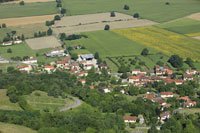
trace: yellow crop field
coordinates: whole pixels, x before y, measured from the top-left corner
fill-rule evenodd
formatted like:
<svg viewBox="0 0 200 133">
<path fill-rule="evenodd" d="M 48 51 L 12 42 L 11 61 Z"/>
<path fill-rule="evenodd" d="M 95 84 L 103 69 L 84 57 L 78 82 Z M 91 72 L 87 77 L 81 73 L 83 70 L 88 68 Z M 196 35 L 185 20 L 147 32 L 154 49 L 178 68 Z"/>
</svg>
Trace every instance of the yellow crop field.
<svg viewBox="0 0 200 133">
<path fill-rule="evenodd" d="M 196 33 L 186 34 L 184 35 L 191 37 L 195 37 L 200 36 L 200 32 Z"/>
<path fill-rule="evenodd" d="M 196 60 L 200 61 L 200 41 L 187 37 L 183 35 L 177 34 L 169 31 L 154 27 L 138 27 L 140 28 L 135 28 L 121 29 L 111 30 L 114 32 L 128 38 L 129 39 L 137 42 L 141 44 L 141 45 L 145 45 L 146 47 L 153 48 L 168 55 L 176 54 L 181 56 L 182 58 L 187 59 L 185 58 L 190 57 L 194 60 Z"/>
</svg>

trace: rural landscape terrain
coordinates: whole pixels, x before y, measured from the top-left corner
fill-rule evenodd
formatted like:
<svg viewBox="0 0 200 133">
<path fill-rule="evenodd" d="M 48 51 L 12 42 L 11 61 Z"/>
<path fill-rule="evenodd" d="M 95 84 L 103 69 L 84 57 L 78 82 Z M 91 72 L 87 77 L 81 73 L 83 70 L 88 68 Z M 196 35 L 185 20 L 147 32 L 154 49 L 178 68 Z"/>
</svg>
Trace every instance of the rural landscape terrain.
<svg viewBox="0 0 200 133">
<path fill-rule="evenodd" d="M 0 133 L 119 133 L 200 133 L 200 98 L 200 0 L 78 0 L 0 0 Z"/>
</svg>

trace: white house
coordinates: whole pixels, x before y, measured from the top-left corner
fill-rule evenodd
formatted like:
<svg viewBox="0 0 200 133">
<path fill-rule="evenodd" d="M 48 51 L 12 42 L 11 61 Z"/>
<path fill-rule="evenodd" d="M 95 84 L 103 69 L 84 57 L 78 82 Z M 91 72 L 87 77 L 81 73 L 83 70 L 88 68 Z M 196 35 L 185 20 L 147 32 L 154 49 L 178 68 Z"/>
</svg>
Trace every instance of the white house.
<svg viewBox="0 0 200 133">
<path fill-rule="evenodd" d="M 137 119 L 137 117 L 135 116 L 123 116 L 124 122 L 127 123 L 135 123 Z"/>
<path fill-rule="evenodd" d="M 14 41 L 15 44 L 19 44 L 23 42 L 24 41 L 18 39 Z"/>
<path fill-rule="evenodd" d="M 136 76 L 132 76 L 128 78 L 128 82 L 131 83 L 133 83 L 140 80 L 140 78 Z"/>
<path fill-rule="evenodd" d="M 27 66 L 18 67 L 19 70 L 23 72 L 28 72 L 29 73 L 32 69 L 31 65 L 25 65 Z"/>
<path fill-rule="evenodd" d="M 50 73 L 54 70 L 54 66 L 44 66 L 44 70 L 48 72 L 49 73 Z"/>
<path fill-rule="evenodd" d="M 1 45 L 6 46 L 11 46 L 12 45 L 12 41 L 7 41 L 9 42 L 3 42 L 3 44 Z"/>
<path fill-rule="evenodd" d="M 23 63 L 30 64 L 38 63 L 37 62 L 37 61 L 36 57 L 31 57 L 23 61 Z"/>
<path fill-rule="evenodd" d="M 140 69 L 134 69 L 133 71 L 132 69 L 132 74 L 135 75 L 136 75 L 141 72 Z"/>
<path fill-rule="evenodd" d="M 170 118 L 170 111 L 167 111 L 165 112 L 159 115 L 161 116 L 157 119 L 159 119 L 163 121 Z"/>
<path fill-rule="evenodd" d="M 80 62 L 85 61 L 86 64 L 93 64 L 95 68 L 99 66 L 95 65 L 97 64 L 97 60 L 94 58 L 93 54 L 85 54 L 83 55 L 78 55 L 78 59 L 76 59 Z"/>
<path fill-rule="evenodd" d="M 174 97 L 173 92 L 161 92 L 160 95 L 162 98 L 166 98 L 173 97 L 173 95 Z"/>
<path fill-rule="evenodd" d="M 107 93 L 111 92 L 108 87 L 100 87 L 99 90 L 103 90 L 105 92 L 103 93 Z"/>
</svg>

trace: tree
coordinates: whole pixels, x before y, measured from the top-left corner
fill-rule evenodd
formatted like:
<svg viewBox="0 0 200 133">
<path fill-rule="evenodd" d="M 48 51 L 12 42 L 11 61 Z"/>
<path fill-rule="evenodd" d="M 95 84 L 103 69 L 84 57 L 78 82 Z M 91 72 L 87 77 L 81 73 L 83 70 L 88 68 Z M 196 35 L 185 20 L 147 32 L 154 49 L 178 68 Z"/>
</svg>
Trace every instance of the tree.
<svg viewBox="0 0 200 133">
<path fill-rule="evenodd" d="M 54 16 L 54 20 L 61 20 L 60 16 L 59 15 L 55 15 L 57 16 Z"/>
<path fill-rule="evenodd" d="M 12 49 L 10 47 L 8 50 L 7 48 L 7 53 L 12 53 Z"/>
<path fill-rule="evenodd" d="M 192 59 L 188 57 L 185 62 L 187 64 L 193 69 L 195 69 L 195 67 L 193 63 L 193 60 Z"/>
<path fill-rule="evenodd" d="M 173 67 L 178 68 L 182 67 L 183 65 L 183 59 L 177 55 L 172 55 L 169 59 L 168 61 Z"/>
<path fill-rule="evenodd" d="M 66 34 L 64 33 L 60 33 L 60 40 L 62 40 L 62 41 L 66 39 Z"/>
<path fill-rule="evenodd" d="M 21 36 L 21 40 L 24 41 L 25 39 L 25 37 L 23 33 Z"/>
<path fill-rule="evenodd" d="M 50 27 L 47 31 L 47 35 L 49 36 L 52 35 L 53 32 L 51 28 Z"/>
<path fill-rule="evenodd" d="M 110 17 L 115 17 L 115 12 L 113 11 L 110 13 Z"/>
<path fill-rule="evenodd" d="M 156 65 L 163 66 L 164 66 L 164 63 L 162 61 L 158 61 L 156 64 Z"/>
<path fill-rule="evenodd" d="M 7 27 L 5 23 L 3 23 L 2 26 L 2 28 L 6 28 Z"/>
<path fill-rule="evenodd" d="M 22 1 L 18 4 L 23 5 L 25 5 L 25 3 L 26 2 Z"/>
<path fill-rule="evenodd" d="M 144 48 L 141 53 L 141 55 L 146 56 L 149 54 L 149 50 L 146 48 Z"/>
<path fill-rule="evenodd" d="M 94 56 L 96 58 L 94 59 L 99 59 L 99 53 L 97 51 Z"/>
<path fill-rule="evenodd" d="M 110 28 L 110 26 L 109 25 L 105 25 L 104 30 L 109 30 Z"/>
<path fill-rule="evenodd" d="M 51 22 L 50 21 L 46 21 L 45 25 L 48 26 L 52 25 L 51 24 Z"/>
<path fill-rule="evenodd" d="M 7 69 L 7 71 L 8 73 L 13 71 L 14 69 L 14 67 L 13 66 L 9 66 Z"/>
<path fill-rule="evenodd" d="M 136 13 L 132 16 L 135 18 L 139 18 L 139 13 Z"/>
<path fill-rule="evenodd" d="M 15 35 L 16 33 L 16 31 L 11 31 L 12 35 Z"/>
<path fill-rule="evenodd" d="M 129 10 L 129 6 L 128 5 L 124 5 L 124 10 Z"/>
<path fill-rule="evenodd" d="M 61 10 L 61 14 L 64 15 L 66 13 L 66 9 L 62 8 Z"/>
</svg>

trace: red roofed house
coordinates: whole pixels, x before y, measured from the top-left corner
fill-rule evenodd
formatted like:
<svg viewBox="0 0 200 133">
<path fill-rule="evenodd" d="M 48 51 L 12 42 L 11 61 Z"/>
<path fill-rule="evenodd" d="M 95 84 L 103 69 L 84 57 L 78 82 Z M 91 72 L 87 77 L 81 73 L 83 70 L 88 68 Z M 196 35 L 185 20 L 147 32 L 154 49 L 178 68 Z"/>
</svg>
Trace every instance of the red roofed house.
<svg viewBox="0 0 200 133">
<path fill-rule="evenodd" d="M 193 75 L 189 74 L 184 74 L 183 76 L 183 80 L 186 80 L 184 81 L 189 80 L 193 80 Z"/>
<path fill-rule="evenodd" d="M 176 85 L 180 85 L 184 83 L 184 80 L 176 79 L 175 78 L 175 83 Z"/>
<path fill-rule="evenodd" d="M 167 111 L 165 112 L 161 114 L 160 113 L 160 118 L 157 119 L 163 120 L 162 121 L 170 118 L 170 111 Z"/>
<path fill-rule="evenodd" d="M 9 42 L 3 42 L 3 44 L 1 45 L 6 46 L 11 46 L 12 45 L 12 41 L 7 41 Z"/>
<path fill-rule="evenodd" d="M 132 76 L 128 78 L 128 82 L 130 83 L 134 83 L 135 81 L 139 81 L 141 79 L 137 76 Z"/>
<path fill-rule="evenodd" d="M 87 76 L 88 75 L 88 71 L 82 71 L 78 73 L 77 72 L 77 76 L 82 77 L 83 76 Z"/>
<path fill-rule="evenodd" d="M 103 90 L 105 94 L 106 93 L 109 93 L 110 92 L 109 88 L 105 86 L 106 87 L 101 87 L 97 89 L 99 90 Z"/>
<path fill-rule="evenodd" d="M 23 42 L 24 41 L 18 39 L 14 41 L 15 44 L 19 44 Z"/>
<path fill-rule="evenodd" d="M 180 97 L 176 99 L 181 100 L 188 101 L 189 99 L 189 97 L 187 96 L 183 97 Z"/>
<path fill-rule="evenodd" d="M 78 82 L 82 82 L 80 83 L 85 84 L 86 83 L 86 79 L 78 79 Z"/>
<path fill-rule="evenodd" d="M 124 122 L 127 123 L 135 123 L 137 119 L 137 117 L 135 116 L 123 116 Z"/>
<path fill-rule="evenodd" d="M 27 65 L 25 66 L 19 67 L 17 68 L 21 71 L 24 71 L 29 73 L 32 69 L 31 65 Z"/>
<path fill-rule="evenodd" d="M 186 70 L 187 75 L 188 74 L 194 75 L 198 72 L 196 70 L 192 70 L 188 69 L 189 70 Z"/>
<path fill-rule="evenodd" d="M 54 70 L 54 66 L 44 66 L 44 70 L 48 72 L 49 73 L 50 73 Z"/>
<path fill-rule="evenodd" d="M 160 95 L 162 98 L 166 98 L 173 97 L 173 92 L 161 92 Z"/>
<path fill-rule="evenodd" d="M 196 104 L 196 101 L 189 101 L 189 100 L 185 103 L 186 107 L 191 107 L 196 106 L 197 102 Z"/>
</svg>

